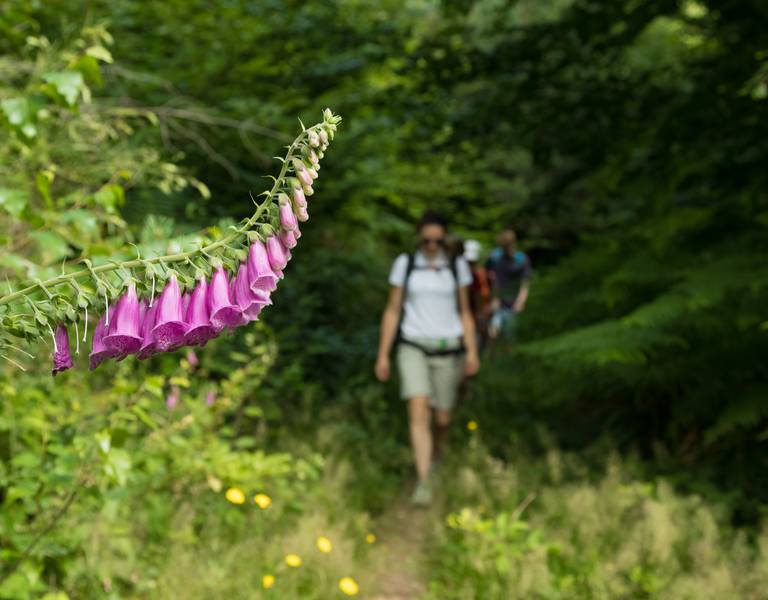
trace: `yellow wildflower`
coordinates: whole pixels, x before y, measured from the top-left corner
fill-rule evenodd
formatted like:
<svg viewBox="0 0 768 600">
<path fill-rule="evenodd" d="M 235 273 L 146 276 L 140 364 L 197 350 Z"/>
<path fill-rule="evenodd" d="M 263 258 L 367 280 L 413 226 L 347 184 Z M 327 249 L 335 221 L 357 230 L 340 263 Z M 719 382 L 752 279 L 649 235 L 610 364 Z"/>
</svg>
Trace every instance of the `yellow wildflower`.
<svg viewBox="0 0 768 600">
<path fill-rule="evenodd" d="M 285 563 L 290 567 L 296 568 L 302 565 L 302 561 L 301 557 L 296 554 L 289 554 L 285 556 Z"/>
<path fill-rule="evenodd" d="M 239 505 L 245 503 L 245 496 L 242 490 L 238 488 L 234 487 L 227 490 L 225 496 L 228 501 L 234 504 Z"/>
<path fill-rule="evenodd" d="M 345 594 L 349 596 L 353 596 L 358 594 L 359 590 L 359 586 L 353 578 L 349 577 L 343 577 L 339 582 L 339 587 L 341 591 Z"/>
<path fill-rule="evenodd" d="M 272 574 L 267 574 L 262 577 L 262 585 L 264 589 L 269 589 L 273 587 L 275 583 L 275 578 Z"/>
<path fill-rule="evenodd" d="M 254 503 L 258 505 L 262 510 L 266 509 L 270 506 L 272 502 L 271 498 L 267 495 L 262 493 L 258 493 L 254 498 Z"/>
<path fill-rule="evenodd" d="M 375 534 L 371 533 L 368 533 L 365 538 L 365 540 L 368 544 L 372 544 L 376 542 L 377 539 Z"/>
<path fill-rule="evenodd" d="M 324 536 L 321 536 L 317 538 L 316 544 L 319 551 L 325 553 L 330 553 L 333 547 L 330 539 Z"/>
<path fill-rule="evenodd" d="M 475 431 L 478 427 L 478 426 L 477 422 L 473 421 L 469 421 L 467 424 L 467 429 L 470 431 Z"/>
</svg>

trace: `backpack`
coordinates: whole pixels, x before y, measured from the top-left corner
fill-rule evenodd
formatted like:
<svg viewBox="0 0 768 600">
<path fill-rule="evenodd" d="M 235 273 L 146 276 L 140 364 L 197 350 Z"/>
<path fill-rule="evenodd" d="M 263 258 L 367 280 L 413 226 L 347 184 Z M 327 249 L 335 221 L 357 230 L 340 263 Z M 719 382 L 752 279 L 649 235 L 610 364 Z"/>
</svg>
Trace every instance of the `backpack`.
<svg viewBox="0 0 768 600">
<path fill-rule="evenodd" d="M 497 265 L 504 255 L 504 251 L 501 247 L 496 247 L 488 258 L 487 265 L 493 271 L 497 266 Z M 518 265 L 524 264 L 526 260 L 526 253 L 520 250 L 516 250 L 513 259 L 515 264 Z"/>
<path fill-rule="evenodd" d="M 459 348 L 447 350 L 440 350 L 428 349 L 414 342 L 405 339 L 402 335 L 402 326 L 405 315 L 405 302 L 408 290 L 408 282 L 411 274 L 414 270 L 427 268 L 425 267 L 415 267 L 415 253 L 409 253 L 405 276 L 403 284 L 403 289 L 400 318 L 394 345 L 401 344 L 409 345 L 421 350 L 426 356 L 443 356 L 464 353 L 465 350 L 463 345 Z M 457 262 L 458 262 L 458 256 L 452 256 L 450 260 L 448 268 L 449 268 L 456 284 L 456 302 L 457 312 L 460 312 L 459 286 Z"/>
</svg>

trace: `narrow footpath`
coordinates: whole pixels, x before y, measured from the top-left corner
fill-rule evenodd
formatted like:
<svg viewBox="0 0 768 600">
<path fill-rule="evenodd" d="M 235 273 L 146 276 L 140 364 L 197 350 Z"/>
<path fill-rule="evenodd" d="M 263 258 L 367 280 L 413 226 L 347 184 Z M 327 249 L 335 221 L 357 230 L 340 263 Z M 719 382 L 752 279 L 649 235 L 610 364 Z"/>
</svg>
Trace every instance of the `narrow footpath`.
<svg viewBox="0 0 768 600">
<path fill-rule="evenodd" d="M 407 494 L 402 494 L 395 504 L 380 518 L 377 530 L 379 534 L 379 542 L 375 551 L 371 557 L 371 567 L 374 573 L 371 600 L 417 600 L 423 597 L 426 591 L 425 575 L 423 571 L 425 562 L 424 558 L 426 536 L 432 521 L 437 515 L 437 508 L 421 509 L 412 507 L 409 503 Z"/>
</svg>

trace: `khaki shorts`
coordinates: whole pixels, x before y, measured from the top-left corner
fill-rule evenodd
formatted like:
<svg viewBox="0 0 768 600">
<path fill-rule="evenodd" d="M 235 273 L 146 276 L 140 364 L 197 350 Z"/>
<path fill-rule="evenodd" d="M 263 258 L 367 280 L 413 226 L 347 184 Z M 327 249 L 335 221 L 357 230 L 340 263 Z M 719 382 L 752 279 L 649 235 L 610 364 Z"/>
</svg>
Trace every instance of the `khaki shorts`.
<svg viewBox="0 0 768 600">
<path fill-rule="evenodd" d="M 459 385 L 463 376 L 464 354 L 429 356 L 416 347 L 399 343 L 397 351 L 397 360 L 400 377 L 401 397 L 407 399 L 418 396 L 428 396 L 430 406 L 435 410 L 449 411 L 453 409 L 456 403 Z M 412 340 L 427 349 L 436 349 L 444 347 L 439 340 L 421 339 Z M 451 340 L 447 348 L 459 348 L 461 340 Z"/>
</svg>

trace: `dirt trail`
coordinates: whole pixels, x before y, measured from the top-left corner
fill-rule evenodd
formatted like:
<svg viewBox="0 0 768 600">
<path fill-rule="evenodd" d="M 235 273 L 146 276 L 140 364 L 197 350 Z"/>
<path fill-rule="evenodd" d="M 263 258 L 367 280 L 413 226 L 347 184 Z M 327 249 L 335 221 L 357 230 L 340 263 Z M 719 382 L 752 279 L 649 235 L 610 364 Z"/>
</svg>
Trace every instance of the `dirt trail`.
<svg viewBox="0 0 768 600">
<path fill-rule="evenodd" d="M 373 592 L 369 600 L 416 600 L 422 597 L 426 590 L 423 571 L 424 557 L 424 545 L 429 525 L 435 514 L 435 509 L 421 509 L 412 507 L 409 503 L 407 496 L 403 496 L 379 519 L 377 548 L 371 558 L 371 567 L 374 573 L 373 580 Z"/>
</svg>

